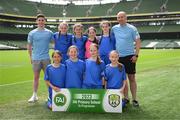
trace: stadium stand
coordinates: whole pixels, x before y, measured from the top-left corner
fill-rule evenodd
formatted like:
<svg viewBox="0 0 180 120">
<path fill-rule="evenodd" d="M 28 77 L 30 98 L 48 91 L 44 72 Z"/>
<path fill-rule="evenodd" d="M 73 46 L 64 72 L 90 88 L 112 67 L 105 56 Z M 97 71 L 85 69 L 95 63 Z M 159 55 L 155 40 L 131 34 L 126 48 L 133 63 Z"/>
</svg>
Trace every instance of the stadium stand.
<svg viewBox="0 0 180 120">
<path fill-rule="evenodd" d="M 20 28 L 20 29 L 13 26 L 4 26 L 0 25 L 0 33 L 13 33 L 22 34 L 26 34 L 30 31 L 33 29 L 27 28 Z"/>
<path fill-rule="evenodd" d="M 180 25 L 165 25 L 161 26 L 137 26 L 137 28 L 140 33 L 153 32 L 179 32 L 180 30 Z"/>
<path fill-rule="evenodd" d="M 173 11 L 179 11 L 179 9 L 180 1 L 178 0 L 168 0 L 166 7 L 167 7 L 167 11 L 170 11 L 168 12 Z"/>
<path fill-rule="evenodd" d="M 6 40 L 0 40 L 0 49 L 26 49 L 26 47 L 27 41 L 19 40 L 10 40 L 12 41 Z"/>
<path fill-rule="evenodd" d="M 4 9 L 4 13 L 12 14 L 16 14 L 29 16 L 33 16 L 37 14 L 36 6 L 35 8 L 36 3 L 30 2 L 28 2 L 24 0 L 1 0 L 0 5 L 1 7 L 2 5 Z M 14 8 L 17 8 L 18 10 L 18 14 L 17 11 L 14 11 Z"/>
<path fill-rule="evenodd" d="M 153 49 L 151 48 L 158 49 L 162 49 L 169 48 L 167 49 L 171 48 L 173 49 L 174 48 L 180 48 L 180 44 L 178 43 L 180 43 L 180 39 L 158 39 L 160 40 L 156 39 L 154 40 L 143 40 L 141 46 L 142 44 L 142 48 L 144 48 L 149 49 L 147 48 Z"/>
<path fill-rule="evenodd" d="M 112 3 L 101 5 L 103 4 L 95 5 L 78 5 L 70 4 L 64 5 L 50 4 L 46 4 L 39 2 L 31 2 L 23 0 L 0 0 L 0 35 L 7 35 L 12 34 L 13 36 L 20 35 L 24 35 L 20 39 L 14 38 L 13 41 L 10 41 L 12 43 L 10 46 L 17 47 L 17 45 L 20 49 L 20 46 L 25 47 L 26 40 L 26 36 L 28 32 L 35 28 L 35 17 L 37 13 L 44 13 L 47 17 L 49 21 L 47 21 L 47 28 L 51 29 L 53 32 L 57 31 L 57 27 L 60 21 L 66 20 L 70 24 L 70 28 L 69 32 L 72 32 L 72 25 L 76 23 L 81 22 L 84 26 L 84 31 L 90 26 L 95 26 L 98 34 L 102 33 L 99 27 L 99 23 L 103 20 L 111 20 L 112 25 L 117 24 L 116 15 L 118 11 L 126 11 L 128 14 L 128 22 L 135 25 L 142 36 L 142 48 L 180 48 L 180 34 L 179 36 L 180 30 L 180 8 L 178 5 L 180 4 L 180 0 L 137 0 L 128 2 L 124 0 L 120 2 L 116 3 Z M 170 37 L 166 36 L 167 38 L 162 37 L 156 39 L 154 33 L 163 33 L 164 35 L 174 33 L 177 35 Z M 4 41 L 3 44 L 8 46 L 9 45 L 9 41 L 5 42 L 3 37 L 0 41 Z M 153 33 L 147 36 L 145 38 L 143 34 L 148 34 Z M 19 44 L 19 40 L 23 40 L 22 43 L 24 44 Z M 28 25 L 34 27 L 23 27 Z M 16 27 L 20 25 L 22 27 Z"/>
<path fill-rule="evenodd" d="M 66 17 L 75 17 L 79 16 L 84 17 L 86 16 L 88 11 L 91 13 L 87 16 L 106 16 L 107 12 L 110 8 L 110 13 L 107 13 L 110 15 L 116 15 L 118 11 L 122 10 L 127 12 L 128 14 L 135 13 L 151 13 L 162 12 L 161 8 L 164 8 L 161 6 L 165 6 L 166 11 L 170 12 L 175 11 L 179 11 L 179 7 L 180 1 L 178 0 L 140 0 L 130 1 L 128 2 L 123 0 L 118 3 L 111 3 L 103 5 L 84 5 L 86 6 L 78 5 L 79 6 L 72 4 L 62 5 L 50 4 L 46 4 L 39 2 L 40 3 L 34 2 L 30 2 L 23 0 L 1 0 L 0 5 L 0 11 L 4 13 L 12 14 L 16 14 L 28 16 L 33 16 L 40 12 L 44 13 L 46 16 L 53 17 L 63 17 L 63 9 L 66 9 Z"/>
<path fill-rule="evenodd" d="M 176 32 L 180 32 L 180 25 L 167 25 L 163 26 L 163 27 L 160 32 L 169 32 L 167 31 Z"/>
</svg>

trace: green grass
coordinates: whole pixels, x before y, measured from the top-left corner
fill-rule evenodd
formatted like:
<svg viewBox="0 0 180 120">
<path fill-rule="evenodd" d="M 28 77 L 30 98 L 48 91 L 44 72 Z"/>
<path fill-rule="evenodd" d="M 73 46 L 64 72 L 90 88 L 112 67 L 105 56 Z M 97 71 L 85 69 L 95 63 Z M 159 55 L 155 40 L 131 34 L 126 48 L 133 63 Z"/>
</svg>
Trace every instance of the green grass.
<svg viewBox="0 0 180 120">
<path fill-rule="evenodd" d="M 27 52 L 28 51 L 0 51 L 0 115 L 0 119 L 64 119 L 114 119 L 122 119 L 120 120 L 130 119 L 128 120 L 135 119 L 141 120 L 150 119 L 174 120 L 180 118 L 180 113 L 179 115 L 180 107 L 180 88 L 180 50 L 141 50 L 140 58 L 139 56 L 138 60 L 137 69 L 138 97 L 140 104 L 140 108 L 134 108 L 131 104 L 127 106 L 124 110 L 122 114 L 110 114 L 106 113 L 102 114 L 98 113 L 73 113 L 57 112 L 53 112 L 47 109 L 45 104 L 45 100 L 47 95 L 47 89 L 45 84 L 43 80 L 43 74 L 41 74 L 41 78 L 40 83 L 38 94 L 40 99 L 38 103 L 32 104 L 26 103 L 32 93 L 32 70 Z"/>
</svg>

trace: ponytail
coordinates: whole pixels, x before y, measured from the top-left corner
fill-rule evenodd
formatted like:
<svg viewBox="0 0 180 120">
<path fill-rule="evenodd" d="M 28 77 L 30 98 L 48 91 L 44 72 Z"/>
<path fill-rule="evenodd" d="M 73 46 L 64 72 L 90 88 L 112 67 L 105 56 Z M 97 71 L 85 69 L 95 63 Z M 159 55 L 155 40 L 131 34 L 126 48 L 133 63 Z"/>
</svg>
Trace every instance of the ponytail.
<svg viewBox="0 0 180 120">
<path fill-rule="evenodd" d="M 61 35 L 61 31 L 59 31 L 58 38 L 59 39 Z"/>
<path fill-rule="evenodd" d="M 97 44 L 98 46 L 98 41 L 96 37 L 95 37 L 93 41 L 93 43 Z"/>
<path fill-rule="evenodd" d="M 97 56 L 96 62 L 99 66 L 101 64 L 101 60 L 100 56 Z"/>
<path fill-rule="evenodd" d="M 120 72 L 122 71 L 123 67 L 123 65 L 122 64 L 118 62 L 117 65 L 118 63 L 118 68 Z"/>
<path fill-rule="evenodd" d="M 96 64 L 100 65 L 101 63 L 101 59 L 99 55 L 98 55 L 96 60 Z M 99 49 L 99 48 L 98 44 L 93 43 L 89 46 L 93 46 L 97 48 L 97 52 Z"/>
</svg>

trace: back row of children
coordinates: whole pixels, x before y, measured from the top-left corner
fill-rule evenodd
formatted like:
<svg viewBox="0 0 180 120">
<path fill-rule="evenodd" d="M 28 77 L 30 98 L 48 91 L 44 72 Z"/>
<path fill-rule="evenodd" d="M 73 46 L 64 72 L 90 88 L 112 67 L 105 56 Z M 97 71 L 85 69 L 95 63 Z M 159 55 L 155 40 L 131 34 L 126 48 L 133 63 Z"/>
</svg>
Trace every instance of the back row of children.
<svg viewBox="0 0 180 120">
<path fill-rule="evenodd" d="M 72 45 L 76 45 L 78 47 L 79 51 L 78 58 L 82 60 L 84 60 L 90 57 L 90 55 L 89 48 L 91 43 L 95 43 L 99 45 L 99 52 L 101 59 L 106 63 L 104 64 L 109 64 L 110 62 L 108 56 L 108 55 L 110 51 L 115 49 L 115 40 L 110 34 L 110 22 L 108 21 L 102 21 L 100 25 L 102 32 L 101 36 L 97 37 L 96 34 L 96 29 L 93 27 L 89 27 L 87 31 L 87 33 L 88 37 L 84 35 L 83 34 L 83 25 L 81 24 L 75 24 L 73 27 L 74 36 L 73 34 L 67 33 L 68 29 L 68 24 L 65 22 L 60 23 L 58 27 L 58 32 L 55 33 L 53 37 L 54 41 L 54 48 L 55 50 L 59 50 L 62 54 L 63 60 L 62 58 L 62 63 L 63 63 L 68 59 L 67 52 L 68 48 Z"/>
<path fill-rule="evenodd" d="M 52 55 L 53 63 L 49 65 L 46 69 L 45 75 L 44 80 L 45 78 L 46 83 L 49 87 L 49 94 L 48 107 L 51 108 L 52 106 L 52 89 L 59 92 L 61 88 L 73 88 L 96 89 L 101 89 L 105 86 L 106 89 L 120 89 L 122 94 L 125 86 L 126 80 L 126 74 L 124 66 L 118 62 L 119 56 L 118 52 L 113 49 L 115 49 L 114 44 L 114 39 L 110 35 L 110 23 L 107 21 L 103 21 L 100 25 L 102 29 L 102 34 L 99 38 L 99 41 L 96 35 L 96 30 L 93 26 L 88 29 L 88 38 L 82 34 L 83 26 L 80 24 L 75 24 L 73 28 L 74 35 L 73 35 L 67 33 L 68 27 L 67 23 L 64 22 L 59 25 L 59 32 L 55 33 L 54 36 L 55 46 L 55 50 Z"/>
</svg>

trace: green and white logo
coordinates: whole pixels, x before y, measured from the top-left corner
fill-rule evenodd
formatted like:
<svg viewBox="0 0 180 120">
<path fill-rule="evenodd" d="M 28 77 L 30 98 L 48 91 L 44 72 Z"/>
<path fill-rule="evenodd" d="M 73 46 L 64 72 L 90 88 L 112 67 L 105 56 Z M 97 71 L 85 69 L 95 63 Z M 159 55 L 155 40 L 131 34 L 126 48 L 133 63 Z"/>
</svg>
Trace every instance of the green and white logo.
<svg viewBox="0 0 180 120">
<path fill-rule="evenodd" d="M 64 94 L 58 93 L 60 94 L 56 94 L 54 98 L 54 103 L 58 106 L 64 106 L 66 104 L 67 100 L 66 96 Z"/>
<path fill-rule="evenodd" d="M 67 89 L 61 89 L 61 91 L 59 92 L 57 92 L 53 90 L 52 99 L 53 97 L 52 106 L 52 110 L 55 111 L 66 111 L 68 109 L 71 99 L 71 94 L 69 90 Z"/>
<path fill-rule="evenodd" d="M 104 96 L 103 101 L 103 108 L 105 112 L 106 112 L 121 113 L 122 111 L 122 95 L 119 90 L 120 89 L 107 89 L 107 90 Z"/>
<path fill-rule="evenodd" d="M 112 94 L 108 96 L 108 100 L 110 105 L 113 107 L 117 107 L 120 103 L 120 96 L 116 94 Z"/>
</svg>

